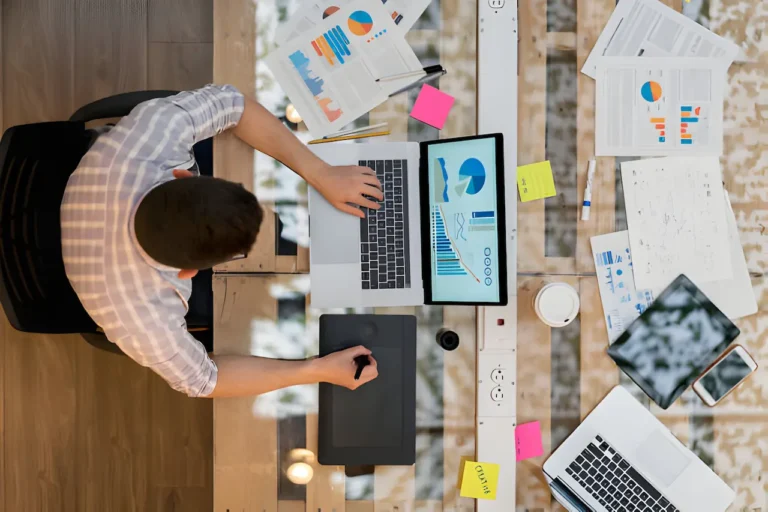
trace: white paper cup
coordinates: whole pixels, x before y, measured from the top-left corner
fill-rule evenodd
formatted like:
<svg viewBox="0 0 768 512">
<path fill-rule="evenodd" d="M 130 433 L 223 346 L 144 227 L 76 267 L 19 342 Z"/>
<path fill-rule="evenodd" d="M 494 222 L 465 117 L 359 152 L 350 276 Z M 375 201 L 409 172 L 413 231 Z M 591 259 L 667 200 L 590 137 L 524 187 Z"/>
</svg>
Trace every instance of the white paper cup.
<svg viewBox="0 0 768 512">
<path fill-rule="evenodd" d="M 541 321 L 547 325 L 554 328 L 563 327 L 571 323 L 578 315 L 580 307 L 580 300 L 577 291 L 571 286 L 566 283 L 549 283 L 540 289 L 534 300 L 534 310 Z"/>
</svg>

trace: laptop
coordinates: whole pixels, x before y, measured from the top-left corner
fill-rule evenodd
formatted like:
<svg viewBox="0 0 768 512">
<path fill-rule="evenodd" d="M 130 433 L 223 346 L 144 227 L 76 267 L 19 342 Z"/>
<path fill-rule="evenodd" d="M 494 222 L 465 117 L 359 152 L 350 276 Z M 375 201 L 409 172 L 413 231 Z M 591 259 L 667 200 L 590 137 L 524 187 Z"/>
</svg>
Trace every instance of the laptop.
<svg viewBox="0 0 768 512">
<path fill-rule="evenodd" d="M 507 284 L 505 230 L 503 143 L 501 133 L 418 143 L 372 143 L 326 144 L 313 147 L 315 153 L 331 165 L 359 165 L 373 169 L 383 187 L 384 199 L 379 210 L 365 210 L 366 218 L 361 219 L 338 211 L 312 188 L 309 195 L 311 304 L 315 307 L 369 307 L 410 306 L 426 304 L 507 305 Z"/>
<path fill-rule="evenodd" d="M 669 430 L 625 389 L 617 385 L 607 396 L 549 458 L 542 467 L 553 494 L 560 503 L 571 511 L 618 511 L 713 512 L 726 511 L 736 494 L 706 465 L 675 438 Z"/>
</svg>

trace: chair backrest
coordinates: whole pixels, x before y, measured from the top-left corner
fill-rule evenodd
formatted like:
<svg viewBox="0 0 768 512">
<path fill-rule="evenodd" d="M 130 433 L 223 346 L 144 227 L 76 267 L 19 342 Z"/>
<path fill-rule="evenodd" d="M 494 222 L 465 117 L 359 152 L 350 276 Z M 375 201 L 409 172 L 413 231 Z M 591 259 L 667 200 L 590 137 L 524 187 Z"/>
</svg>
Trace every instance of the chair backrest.
<svg viewBox="0 0 768 512">
<path fill-rule="evenodd" d="M 0 143 L 0 302 L 12 326 L 21 331 L 47 333 L 79 333 L 96 331 L 96 326 L 84 309 L 66 277 L 61 248 L 60 207 L 68 179 L 87 150 L 90 138 L 83 122 L 51 122 L 12 127 L 5 132 Z"/>
</svg>

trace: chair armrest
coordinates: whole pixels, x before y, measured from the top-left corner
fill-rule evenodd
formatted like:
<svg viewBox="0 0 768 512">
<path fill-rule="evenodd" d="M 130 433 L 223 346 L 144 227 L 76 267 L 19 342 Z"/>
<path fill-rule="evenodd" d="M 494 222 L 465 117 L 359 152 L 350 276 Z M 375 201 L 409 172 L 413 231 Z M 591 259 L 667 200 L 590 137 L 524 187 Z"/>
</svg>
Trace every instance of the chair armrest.
<svg viewBox="0 0 768 512">
<path fill-rule="evenodd" d="M 124 93 L 115 95 L 95 101 L 84 106 L 78 110 L 70 117 L 70 121 L 86 122 L 94 120 L 107 118 L 122 117 L 126 115 L 135 107 L 139 104 L 149 100 L 166 97 L 178 94 L 178 91 L 164 90 L 152 90 L 150 91 L 140 91 Z"/>
</svg>

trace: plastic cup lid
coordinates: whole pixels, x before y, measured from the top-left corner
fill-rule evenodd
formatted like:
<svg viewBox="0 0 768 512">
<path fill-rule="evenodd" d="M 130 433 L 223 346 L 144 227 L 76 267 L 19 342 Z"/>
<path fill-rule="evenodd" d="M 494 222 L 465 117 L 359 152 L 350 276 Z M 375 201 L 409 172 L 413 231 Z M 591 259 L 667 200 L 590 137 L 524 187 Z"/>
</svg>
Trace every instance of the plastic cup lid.
<svg viewBox="0 0 768 512">
<path fill-rule="evenodd" d="M 558 325 L 565 325 L 574 319 L 579 312 L 580 302 L 578 295 L 572 287 L 564 283 L 554 283 L 541 291 L 537 300 L 538 309 L 541 316 L 550 323 Z"/>
</svg>

